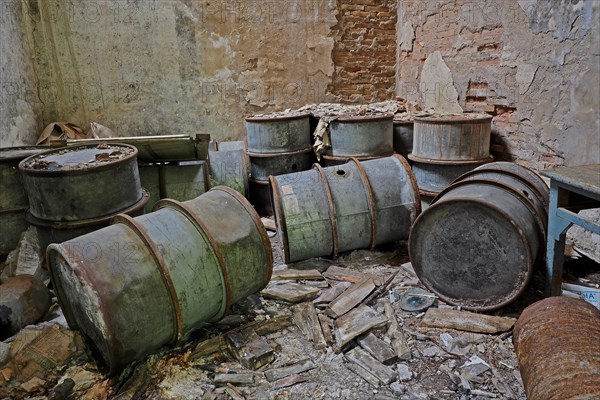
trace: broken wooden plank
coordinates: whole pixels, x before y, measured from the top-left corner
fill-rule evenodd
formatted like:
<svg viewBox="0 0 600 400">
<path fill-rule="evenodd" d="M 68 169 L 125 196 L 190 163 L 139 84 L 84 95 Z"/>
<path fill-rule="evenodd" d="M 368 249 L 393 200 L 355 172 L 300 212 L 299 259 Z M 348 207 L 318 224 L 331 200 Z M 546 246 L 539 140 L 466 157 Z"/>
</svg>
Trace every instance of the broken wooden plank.
<svg viewBox="0 0 600 400">
<path fill-rule="evenodd" d="M 350 282 L 345 282 L 340 282 L 332 286 L 331 288 L 323 290 L 319 296 L 315 299 L 313 301 L 314 304 L 326 304 L 331 302 L 352 285 Z"/>
<path fill-rule="evenodd" d="M 283 269 L 281 270 L 274 270 L 272 273 L 271 280 L 322 280 L 323 278 L 321 274 L 318 270 L 314 269 L 309 270 L 287 269 Z"/>
<path fill-rule="evenodd" d="M 265 371 L 265 375 L 266 379 L 270 382 L 281 379 L 287 377 L 291 375 L 299 374 L 316 368 L 316 366 L 312 360 L 307 359 L 288 366 L 269 370 Z"/>
<path fill-rule="evenodd" d="M 366 275 L 360 272 L 353 269 L 340 267 L 332 265 L 323 273 L 324 278 L 340 281 L 347 281 L 353 283 L 359 282 L 364 279 Z"/>
<path fill-rule="evenodd" d="M 381 363 L 385 365 L 390 365 L 394 364 L 397 359 L 397 356 L 392 347 L 384 341 L 376 336 L 372 333 L 368 333 L 368 334 L 358 338 L 357 341 L 362 348 L 370 354 Z"/>
<path fill-rule="evenodd" d="M 261 292 L 263 296 L 270 298 L 287 301 L 293 303 L 299 302 L 312 299 L 318 296 L 320 292 L 320 288 L 311 287 L 297 283 L 285 283 L 280 285 L 272 285 L 268 287 Z"/>
<path fill-rule="evenodd" d="M 318 314 L 318 316 L 323 334 L 328 345 L 333 345 L 334 341 L 333 335 L 331 329 L 330 320 L 326 315 L 322 314 Z"/>
<path fill-rule="evenodd" d="M 323 349 L 327 346 L 316 311 L 313 304 L 309 302 L 296 305 L 291 308 L 292 314 L 292 319 L 307 339 L 313 342 L 316 349 Z"/>
<path fill-rule="evenodd" d="M 352 310 L 343 316 L 337 319 L 335 323 L 336 327 L 335 337 L 337 347 L 341 349 L 345 345 L 358 336 L 374 328 L 385 326 L 388 320 L 386 317 L 381 315 L 371 308 L 364 305 L 359 305 L 358 307 Z"/>
<path fill-rule="evenodd" d="M 466 311 L 460 311 L 451 309 L 429 308 L 419 325 L 427 327 L 438 328 L 453 329 L 471 332 L 492 334 L 509 331 L 516 322 L 515 318 L 502 317 L 485 315 Z"/>
<path fill-rule="evenodd" d="M 262 223 L 265 228 L 266 229 L 272 231 L 277 231 L 275 222 L 274 220 L 270 218 L 262 217 L 261 220 Z"/>
<path fill-rule="evenodd" d="M 378 388 L 381 384 L 379 379 L 378 379 L 368 371 L 359 365 L 355 364 L 349 361 L 346 365 L 348 369 L 352 370 L 355 373 L 362 378 L 373 387 Z"/>
<path fill-rule="evenodd" d="M 254 374 L 216 374 L 213 380 L 215 384 L 220 385 L 225 385 L 229 383 L 236 385 L 254 385 Z"/>
<path fill-rule="evenodd" d="M 277 380 L 274 384 L 273 389 L 276 390 L 295 385 L 299 383 L 307 382 L 309 380 L 309 376 L 307 374 L 303 374 L 301 375 L 294 375 L 290 376 Z"/>
<path fill-rule="evenodd" d="M 245 398 L 243 394 L 240 390 L 230 383 L 228 383 L 225 389 L 225 393 L 233 400 L 245 400 Z"/>
<path fill-rule="evenodd" d="M 333 318 L 337 318 L 345 314 L 360 303 L 376 288 L 372 278 L 365 278 L 365 279 L 355 284 L 350 287 L 328 305 L 325 310 L 326 314 Z"/>
<path fill-rule="evenodd" d="M 266 335 L 281 330 L 291 325 L 291 316 L 283 315 L 274 317 L 268 320 L 258 321 L 253 321 L 247 324 L 232 329 L 218 336 L 200 342 L 193 350 L 189 359 L 193 360 L 218 352 L 224 352 L 227 348 L 227 344 L 226 335 L 230 333 L 243 331 L 248 329 L 252 329 L 259 335 Z"/>
<path fill-rule="evenodd" d="M 356 347 L 345 354 L 345 358 L 349 361 L 362 367 L 382 382 L 387 385 L 394 381 L 396 378 L 396 374 L 394 369 L 381 363 L 361 348 Z"/>
<path fill-rule="evenodd" d="M 230 333 L 226 335 L 229 350 L 232 355 L 246 368 L 254 370 L 266 365 L 274 360 L 274 354 L 273 350 L 266 340 L 257 334 L 252 329 L 247 331 Z"/>
<path fill-rule="evenodd" d="M 391 341 L 394 350 L 399 360 L 409 360 L 413 357 L 403 332 L 399 327 L 395 312 L 388 298 L 383 300 L 385 313 L 389 323 L 387 334 Z"/>
</svg>

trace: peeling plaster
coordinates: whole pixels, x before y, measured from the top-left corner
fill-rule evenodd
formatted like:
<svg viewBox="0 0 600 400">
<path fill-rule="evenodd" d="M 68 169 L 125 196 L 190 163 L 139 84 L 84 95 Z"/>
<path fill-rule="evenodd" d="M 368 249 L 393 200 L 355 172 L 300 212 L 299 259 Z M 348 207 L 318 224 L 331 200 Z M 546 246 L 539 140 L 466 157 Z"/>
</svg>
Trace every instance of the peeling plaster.
<svg viewBox="0 0 600 400">
<path fill-rule="evenodd" d="M 420 89 L 422 94 L 425 109 L 432 109 L 437 112 L 460 113 L 464 110 L 458 103 L 458 93 L 454 85 L 454 81 L 450 70 L 444 61 L 439 51 L 435 51 L 427 57 L 423 66 L 421 77 Z"/>
<path fill-rule="evenodd" d="M 399 39 L 400 50 L 403 51 L 409 52 L 413 50 L 413 43 L 415 39 L 414 28 L 412 22 L 403 22 L 401 28 Z"/>
</svg>

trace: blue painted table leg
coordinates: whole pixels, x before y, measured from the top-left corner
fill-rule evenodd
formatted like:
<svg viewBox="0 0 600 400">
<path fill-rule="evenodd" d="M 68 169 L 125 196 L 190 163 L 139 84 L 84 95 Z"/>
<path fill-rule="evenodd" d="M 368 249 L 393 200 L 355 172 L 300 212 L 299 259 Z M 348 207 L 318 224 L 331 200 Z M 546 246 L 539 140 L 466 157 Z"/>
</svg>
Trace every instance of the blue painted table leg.
<svg viewBox="0 0 600 400">
<path fill-rule="evenodd" d="M 561 294 L 561 287 L 566 235 L 566 232 L 572 224 L 557 216 L 556 212 L 559 206 L 560 189 L 553 180 L 551 182 L 549 213 L 547 246 L 546 255 L 546 296 L 557 296 Z"/>
</svg>

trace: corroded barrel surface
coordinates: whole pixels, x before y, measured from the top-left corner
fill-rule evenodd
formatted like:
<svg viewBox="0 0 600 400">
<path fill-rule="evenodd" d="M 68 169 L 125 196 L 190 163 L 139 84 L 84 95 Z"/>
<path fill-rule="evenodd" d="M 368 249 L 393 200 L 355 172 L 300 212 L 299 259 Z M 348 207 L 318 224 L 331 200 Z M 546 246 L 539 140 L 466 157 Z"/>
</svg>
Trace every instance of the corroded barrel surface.
<svg viewBox="0 0 600 400">
<path fill-rule="evenodd" d="M 31 215 L 38 219 L 50 221 L 73 221 L 97 218 L 114 214 L 140 201 L 143 196 L 136 159 L 137 149 L 133 146 L 121 144 L 111 144 L 109 145 L 86 145 L 50 150 L 24 159 L 19 165 L 25 190 L 29 199 Z"/>
<path fill-rule="evenodd" d="M 483 164 L 481 162 L 469 163 L 460 163 L 456 164 L 450 163 L 446 164 L 428 163 L 424 163 L 413 160 L 412 168 L 420 190 L 433 193 L 439 193 L 450 185 L 455 179 L 468 172 Z M 486 162 L 490 162 L 494 159 L 490 157 Z M 412 159 L 411 154 L 408 159 Z"/>
<path fill-rule="evenodd" d="M 472 310 L 491 310 L 499 308 L 515 300 L 525 289 L 531 279 L 534 263 L 545 241 L 545 220 L 539 209 L 517 186 L 511 186 L 508 181 L 477 179 L 466 179 L 457 181 L 438 195 L 416 221 L 411 232 L 409 248 L 412 263 L 419 278 L 424 284 L 446 302 Z"/>
<path fill-rule="evenodd" d="M 331 143 L 331 148 L 327 149 L 327 154 L 339 157 L 384 157 L 392 155 L 394 151 L 393 144 L 393 115 L 380 115 L 350 116 L 341 116 L 337 117 L 330 122 L 329 129 L 329 135 Z"/>
<path fill-rule="evenodd" d="M 514 327 L 513 340 L 519 363 L 519 368 L 528 400 L 557 400 L 596 399 L 600 398 L 600 310 L 583 300 L 564 297 L 550 297 L 535 303 L 524 310 Z"/>
<path fill-rule="evenodd" d="M 354 158 L 361 162 L 373 159 L 382 158 L 378 156 L 368 157 L 343 157 L 333 156 L 325 154 L 321 154 L 321 160 L 320 164 L 324 167 L 328 167 L 337 166 L 348 163 L 352 158 Z"/>
<path fill-rule="evenodd" d="M 296 152 L 273 154 L 267 154 L 249 153 L 250 161 L 250 169 L 251 179 L 267 182 L 270 175 L 279 175 L 307 170 L 310 168 L 315 160 L 315 157 L 312 148 L 309 148 Z"/>
<path fill-rule="evenodd" d="M 117 373 L 125 365 L 165 346 L 173 346 L 182 341 L 201 323 L 220 319 L 231 304 L 263 288 L 269 281 L 272 269 L 272 252 L 264 226 L 248 202 L 238 193 L 228 187 L 217 187 L 195 199 L 184 202 L 165 200 L 158 202 L 153 213 L 134 218 L 124 215 L 116 216 L 113 225 L 60 244 L 50 245 L 47 252 L 52 280 L 60 303 L 71 328 L 80 329 L 101 365 L 105 366 L 111 374 Z"/>
<path fill-rule="evenodd" d="M 309 114 L 305 113 L 291 114 L 283 116 L 259 116 L 249 117 L 245 119 L 248 146 L 246 150 L 250 153 L 271 153 L 292 152 L 304 150 L 311 146 L 311 136 Z"/>
<path fill-rule="evenodd" d="M 459 114 L 450 116 L 440 117 L 434 115 L 417 117 L 414 118 L 414 134 L 413 139 L 412 160 L 424 162 L 462 161 L 471 162 L 476 161 L 485 162 L 490 155 L 491 125 L 492 117 L 484 114 Z"/>
<path fill-rule="evenodd" d="M 319 256 L 337 256 L 338 252 L 362 248 L 372 248 L 377 245 L 407 238 L 411 226 L 420 211 L 420 199 L 415 179 L 406 160 L 399 155 L 361 162 L 353 158 L 346 164 L 324 168 L 315 164 L 312 170 L 270 178 L 272 202 L 276 221 L 281 236 L 286 263 Z"/>
</svg>

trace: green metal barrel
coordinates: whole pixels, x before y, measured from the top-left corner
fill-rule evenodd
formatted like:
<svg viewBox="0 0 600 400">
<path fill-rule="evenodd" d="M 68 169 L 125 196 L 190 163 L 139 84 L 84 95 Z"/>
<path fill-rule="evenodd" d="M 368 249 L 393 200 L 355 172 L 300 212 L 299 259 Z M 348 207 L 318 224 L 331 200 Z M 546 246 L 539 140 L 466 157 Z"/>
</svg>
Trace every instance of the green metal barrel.
<svg viewBox="0 0 600 400">
<path fill-rule="evenodd" d="M 417 185 L 407 161 L 399 155 L 361 162 L 355 159 L 343 165 L 323 168 L 316 163 L 310 171 L 270 177 L 272 201 L 278 230 L 281 234 L 286 263 L 320 256 L 337 256 L 338 252 L 370 247 L 408 238 L 410 227 L 420 212 L 420 200 Z"/>
<path fill-rule="evenodd" d="M 332 120 L 329 126 L 329 133 L 331 144 L 331 148 L 327 149 L 327 154 L 340 157 L 383 157 L 392 155 L 394 151 L 393 144 L 393 115 L 380 114 L 378 115 L 345 115 L 339 116 Z"/>
<path fill-rule="evenodd" d="M 200 324 L 221 319 L 230 305 L 265 287 L 271 276 L 273 258 L 267 234 L 257 215 L 244 197 L 228 187 L 216 187 L 195 199 L 183 202 L 168 199 L 157 202 L 154 212 L 134 218 L 124 215 L 117 216 L 111 226 L 60 244 L 49 245 L 47 253 L 52 279 L 60 304 L 71 327 L 81 330 L 101 366 L 106 368 L 109 374 L 115 374 L 126 365 L 166 346 L 174 346 L 184 341 Z"/>
</svg>

